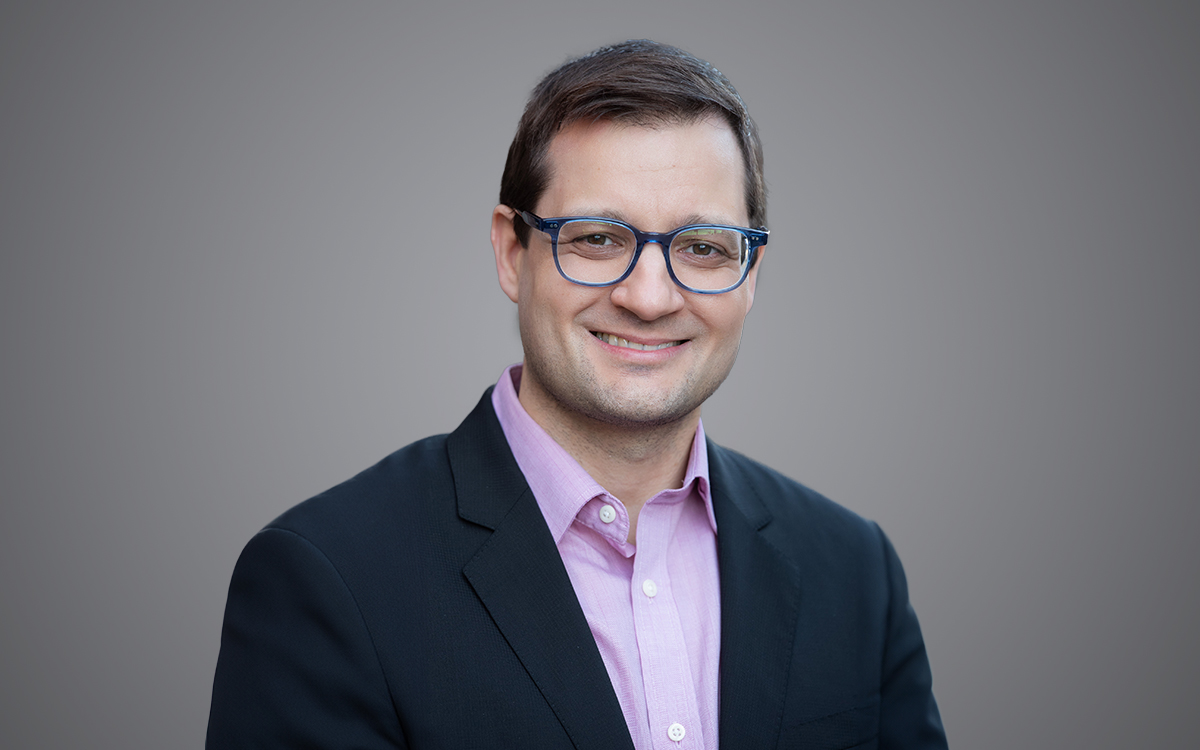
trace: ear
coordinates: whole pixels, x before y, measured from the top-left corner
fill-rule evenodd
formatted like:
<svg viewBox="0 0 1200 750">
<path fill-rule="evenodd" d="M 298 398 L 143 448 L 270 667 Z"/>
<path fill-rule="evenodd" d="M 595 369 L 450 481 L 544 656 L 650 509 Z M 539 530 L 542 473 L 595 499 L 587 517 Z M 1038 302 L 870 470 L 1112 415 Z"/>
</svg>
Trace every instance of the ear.
<svg viewBox="0 0 1200 750">
<path fill-rule="evenodd" d="M 748 314 L 753 304 L 755 294 L 757 275 L 763 263 L 765 254 L 765 245 L 756 249 L 756 256 L 754 264 L 750 270 L 744 283 L 747 290 L 746 313 Z"/>
<path fill-rule="evenodd" d="M 525 250 L 517 237 L 513 224 L 515 210 L 503 205 L 499 205 L 493 210 L 491 229 L 491 240 L 494 250 L 499 283 L 502 289 L 514 303 L 518 301 L 520 272 Z"/>
</svg>

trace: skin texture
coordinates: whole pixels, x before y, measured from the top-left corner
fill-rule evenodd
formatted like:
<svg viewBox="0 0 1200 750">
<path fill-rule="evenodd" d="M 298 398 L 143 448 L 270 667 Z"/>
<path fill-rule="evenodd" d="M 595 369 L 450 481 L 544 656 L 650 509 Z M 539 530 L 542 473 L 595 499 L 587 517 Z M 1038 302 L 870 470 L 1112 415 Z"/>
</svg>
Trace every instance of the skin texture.
<svg viewBox="0 0 1200 750">
<path fill-rule="evenodd" d="M 735 361 L 745 317 L 751 308 L 760 260 L 739 289 L 720 295 L 699 295 L 682 290 L 671 281 L 659 245 L 647 245 L 633 273 L 618 285 L 593 289 L 566 282 L 555 269 L 548 236 L 534 230 L 527 248 L 522 248 L 511 227 L 512 207 L 498 206 L 493 212 L 492 235 L 500 286 L 517 305 L 526 362 L 519 395 L 525 410 L 603 486 L 626 504 L 632 520 L 646 499 L 681 482 L 701 406 L 727 376 Z M 645 231 L 665 232 L 689 223 L 706 222 L 745 226 L 744 174 L 734 135 L 723 122 L 706 118 L 691 123 L 641 127 L 602 122 L 576 123 L 560 131 L 549 148 L 550 182 L 533 212 L 544 217 L 587 215 L 619 218 Z M 609 345 L 593 335 L 600 331 L 645 344 L 676 343 L 658 351 L 640 351 Z"/>
</svg>

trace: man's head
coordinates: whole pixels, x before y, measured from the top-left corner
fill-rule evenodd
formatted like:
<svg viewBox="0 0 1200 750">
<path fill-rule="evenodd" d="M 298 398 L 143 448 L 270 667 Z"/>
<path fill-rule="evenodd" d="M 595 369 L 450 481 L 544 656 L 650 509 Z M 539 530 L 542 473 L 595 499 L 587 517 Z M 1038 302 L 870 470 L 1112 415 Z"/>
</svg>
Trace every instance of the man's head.
<svg viewBox="0 0 1200 750">
<path fill-rule="evenodd" d="M 575 430 L 600 422 L 631 429 L 693 423 L 700 406 L 727 376 L 736 357 L 743 321 L 753 301 L 758 269 L 756 254 L 717 256 L 708 229 L 762 226 L 765 214 L 760 145 L 752 125 L 733 87 L 711 66 L 679 50 L 643 40 L 601 50 L 555 70 L 535 89 L 509 154 L 501 192 L 502 202 L 493 212 L 492 237 L 501 287 L 517 305 L 526 364 L 519 394 L 526 409 L 540 423 L 575 424 Z M 578 237 L 558 237 L 556 247 L 547 226 L 532 231 L 520 211 L 544 218 L 597 216 L 644 233 L 667 234 L 683 227 L 686 241 L 667 248 L 651 238 L 625 276 L 611 283 L 583 284 L 563 278 L 569 271 L 555 262 L 567 251 L 594 256 L 625 245 L 620 233 L 591 228 Z M 743 283 L 720 293 L 705 294 L 682 286 L 694 267 L 721 261 L 721 257 L 745 258 Z"/>
<path fill-rule="evenodd" d="M 727 124 L 737 141 L 744 167 L 746 211 L 750 227 L 766 226 L 766 189 L 763 174 L 763 155 L 757 129 L 742 100 L 728 79 L 713 66 L 675 47 L 648 40 L 632 40 L 598 50 L 568 62 L 548 74 L 532 92 L 510 147 L 501 183 L 500 203 L 521 210 L 531 210 L 547 186 L 549 173 L 546 157 L 551 141 L 562 129 L 577 122 L 605 121 L 642 126 L 689 123 L 710 116 Z M 529 228 L 517 217 L 515 229 L 523 244 L 529 237 Z"/>
</svg>

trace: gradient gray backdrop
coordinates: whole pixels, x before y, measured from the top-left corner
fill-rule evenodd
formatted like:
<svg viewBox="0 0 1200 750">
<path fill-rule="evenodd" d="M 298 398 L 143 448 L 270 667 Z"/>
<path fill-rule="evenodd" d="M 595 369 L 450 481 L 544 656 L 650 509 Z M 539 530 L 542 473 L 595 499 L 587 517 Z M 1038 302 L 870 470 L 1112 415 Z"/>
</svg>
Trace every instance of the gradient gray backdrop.
<svg viewBox="0 0 1200 750">
<path fill-rule="evenodd" d="M 736 83 L 763 130 L 773 233 L 737 368 L 704 412 L 708 432 L 882 523 L 903 556 L 926 637 L 950 742 L 960 749 L 1194 747 L 1200 624 L 1197 467 L 1200 463 L 1200 14 L 1185 2 L 606 2 L 441 2 L 437 9 L 386 3 L 6 2 L 0 12 L 0 420 L 0 745 L 6 748 L 182 748 L 202 745 L 226 587 L 239 548 L 270 518 L 417 438 L 452 429 L 520 350 L 513 307 L 496 285 L 487 229 L 507 145 L 530 86 L 567 56 L 637 35 L 675 43 L 711 60 Z"/>
</svg>

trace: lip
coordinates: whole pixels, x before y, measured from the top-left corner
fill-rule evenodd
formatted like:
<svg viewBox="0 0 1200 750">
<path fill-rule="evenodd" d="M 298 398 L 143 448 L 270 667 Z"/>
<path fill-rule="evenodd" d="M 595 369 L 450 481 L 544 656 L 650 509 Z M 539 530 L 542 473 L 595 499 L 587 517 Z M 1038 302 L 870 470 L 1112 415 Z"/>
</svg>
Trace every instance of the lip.
<svg viewBox="0 0 1200 750">
<path fill-rule="evenodd" d="M 650 338 L 626 335 L 601 330 L 590 331 L 593 338 L 606 349 L 625 356 L 632 356 L 640 359 L 648 357 L 656 359 L 670 356 L 688 343 L 687 339 Z M 622 340 L 617 343 L 614 339 Z M 631 344 L 635 346 L 622 345 Z"/>
</svg>

